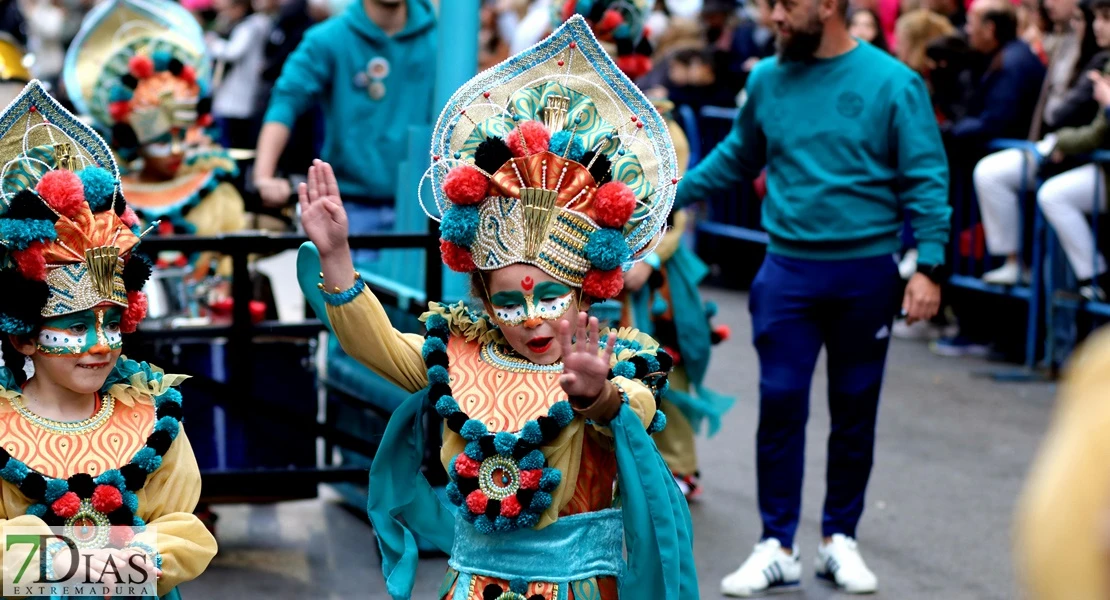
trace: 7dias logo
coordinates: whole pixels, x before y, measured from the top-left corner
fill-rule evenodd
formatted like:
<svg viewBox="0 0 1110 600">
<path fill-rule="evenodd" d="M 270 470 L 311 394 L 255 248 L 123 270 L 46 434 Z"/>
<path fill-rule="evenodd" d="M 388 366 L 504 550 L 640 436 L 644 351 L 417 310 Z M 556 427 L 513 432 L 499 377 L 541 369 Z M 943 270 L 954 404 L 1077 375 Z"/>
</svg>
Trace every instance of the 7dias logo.
<svg viewBox="0 0 1110 600">
<path fill-rule="evenodd" d="M 2 535 L 3 565 L 3 597 L 46 596 L 79 597 L 108 597 L 157 596 L 157 581 L 160 574 L 160 558 L 153 548 L 135 538 L 133 527 L 83 524 L 68 524 L 63 527 L 5 526 Z M 155 526 L 145 526 L 141 538 L 153 540 L 158 538 Z"/>
</svg>

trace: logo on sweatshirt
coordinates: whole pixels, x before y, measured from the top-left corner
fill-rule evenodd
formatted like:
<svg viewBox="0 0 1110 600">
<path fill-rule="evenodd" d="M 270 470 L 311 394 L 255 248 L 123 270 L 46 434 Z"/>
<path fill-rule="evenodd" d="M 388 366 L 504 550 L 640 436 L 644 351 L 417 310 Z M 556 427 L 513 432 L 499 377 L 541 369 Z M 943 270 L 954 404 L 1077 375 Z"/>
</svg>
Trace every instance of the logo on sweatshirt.
<svg viewBox="0 0 1110 600">
<path fill-rule="evenodd" d="M 836 110 L 841 116 L 854 119 L 860 116 L 864 109 L 864 100 L 860 95 L 852 91 L 846 91 L 841 93 L 837 99 Z"/>
</svg>

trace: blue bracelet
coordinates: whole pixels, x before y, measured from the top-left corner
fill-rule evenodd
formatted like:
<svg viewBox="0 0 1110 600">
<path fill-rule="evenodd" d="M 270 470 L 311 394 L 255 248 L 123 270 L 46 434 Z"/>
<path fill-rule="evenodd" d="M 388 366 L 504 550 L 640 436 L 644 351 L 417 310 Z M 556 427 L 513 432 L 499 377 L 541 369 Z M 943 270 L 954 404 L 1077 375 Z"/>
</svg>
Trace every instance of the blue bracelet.
<svg viewBox="0 0 1110 600">
<path fill-rule="evenodd" d="M 147 544 L 140 542 L 132 541 L 125 547 L 141 550 L 151 559 L 156 568 L 161 569 L 163 561 L 161 554 L 157 552 L 154 548 Z"/>
<path fill-rule="evenodd" d="M 318 284 L 321 293 L 326 304 L 333 306 L 340 306 L 352 302 L 362 291 L 366 285 L 362 279 L 361 274 L 356 272 L 353 285 L 349 288 L 345 290 L 332 293 L 325 291 L 323 283 Z"/>
</svg>

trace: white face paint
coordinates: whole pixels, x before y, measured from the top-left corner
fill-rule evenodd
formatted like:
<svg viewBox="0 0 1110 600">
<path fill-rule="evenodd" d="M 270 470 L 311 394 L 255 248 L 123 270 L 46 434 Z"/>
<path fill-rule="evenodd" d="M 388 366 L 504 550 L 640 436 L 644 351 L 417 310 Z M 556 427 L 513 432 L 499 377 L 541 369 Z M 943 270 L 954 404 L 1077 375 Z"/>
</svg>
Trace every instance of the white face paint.
<svg viewBox="0 0 1110 600">
<path fill-rule="evenodd" d="M 86 347 L 87 332 L 79 335 L 77 335 L 69 331 L 54 329 L 44 328 L 40 331 L 38 343 L 39 348 L 43 351 L 52 354 L 80 354 Z"/>
</svg>

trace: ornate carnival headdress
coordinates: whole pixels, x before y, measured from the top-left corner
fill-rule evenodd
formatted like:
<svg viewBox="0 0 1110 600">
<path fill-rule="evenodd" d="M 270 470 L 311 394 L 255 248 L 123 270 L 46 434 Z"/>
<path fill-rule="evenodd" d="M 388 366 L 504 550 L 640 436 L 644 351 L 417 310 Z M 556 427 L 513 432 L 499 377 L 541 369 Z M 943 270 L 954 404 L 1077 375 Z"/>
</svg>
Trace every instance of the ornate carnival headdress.
<svg viewBox="0 0 1110 600">
<path fill-rule="evenodd" d="M 0 290 L 0 332 L 23 335 L 34 331 L 42 319 L 83 311 L 106 302 L 124 307 L 123 330 L 133 331 L 146 312 L 146 298 L 140 291 L 151 273 L 150 263 L 131 254 L 142 236 L 136 215 L 128 208 L 120 192 L 118 168 L 106 143 L 90 128 L 60 106 L 35 80 L 0 115 Z"/>
<path fill-rule="evenodd" d="M 626 75 L 635 80 L 649 72 L 652 67 L 651 57 L 653 52 L 645 25 L 650 13 L 651 3 L 647 0 L 556 0 L 551 7 L 552 26 L 556 27 L 577 14 L 585 18 L 590 25 L 595 35 L 606 49 L 615 59 L 618 66 Z"/>
<path fill-rule="evenodd" d="M 440 220 L 441 249 L 445 263 L 455 271 L 492 270 L 516 263 L 528 263 L 596 298 L 613 298 L 623 286 L 622 268 L 647 254 L 665 222 L 672 205 L 678 176 L 667 127 L 648 99 L 617 68 L 581 16 L 574 16 L 542 42 L 475 77 L 452 95 L 433 129 L 431 176 L 439 219 L 425 208 L 431 218 Z"/>
<path fill-rule="evenodd" d="M 91 116 L 98 129 L 110 135 L 110 142 L 123 158 L 131 158 L 139 145 L 154 141 L 175 130 L 185 131 L 211 125 L 211 102 L 207 83 L 208 63 L 203 35 L 194 18 L 179 4 L 166 0 L 108 0 L 87 15 L 78 34 L 67 51 L 63 76 L 72 101 L 77 109 Z"/>
</svg>

